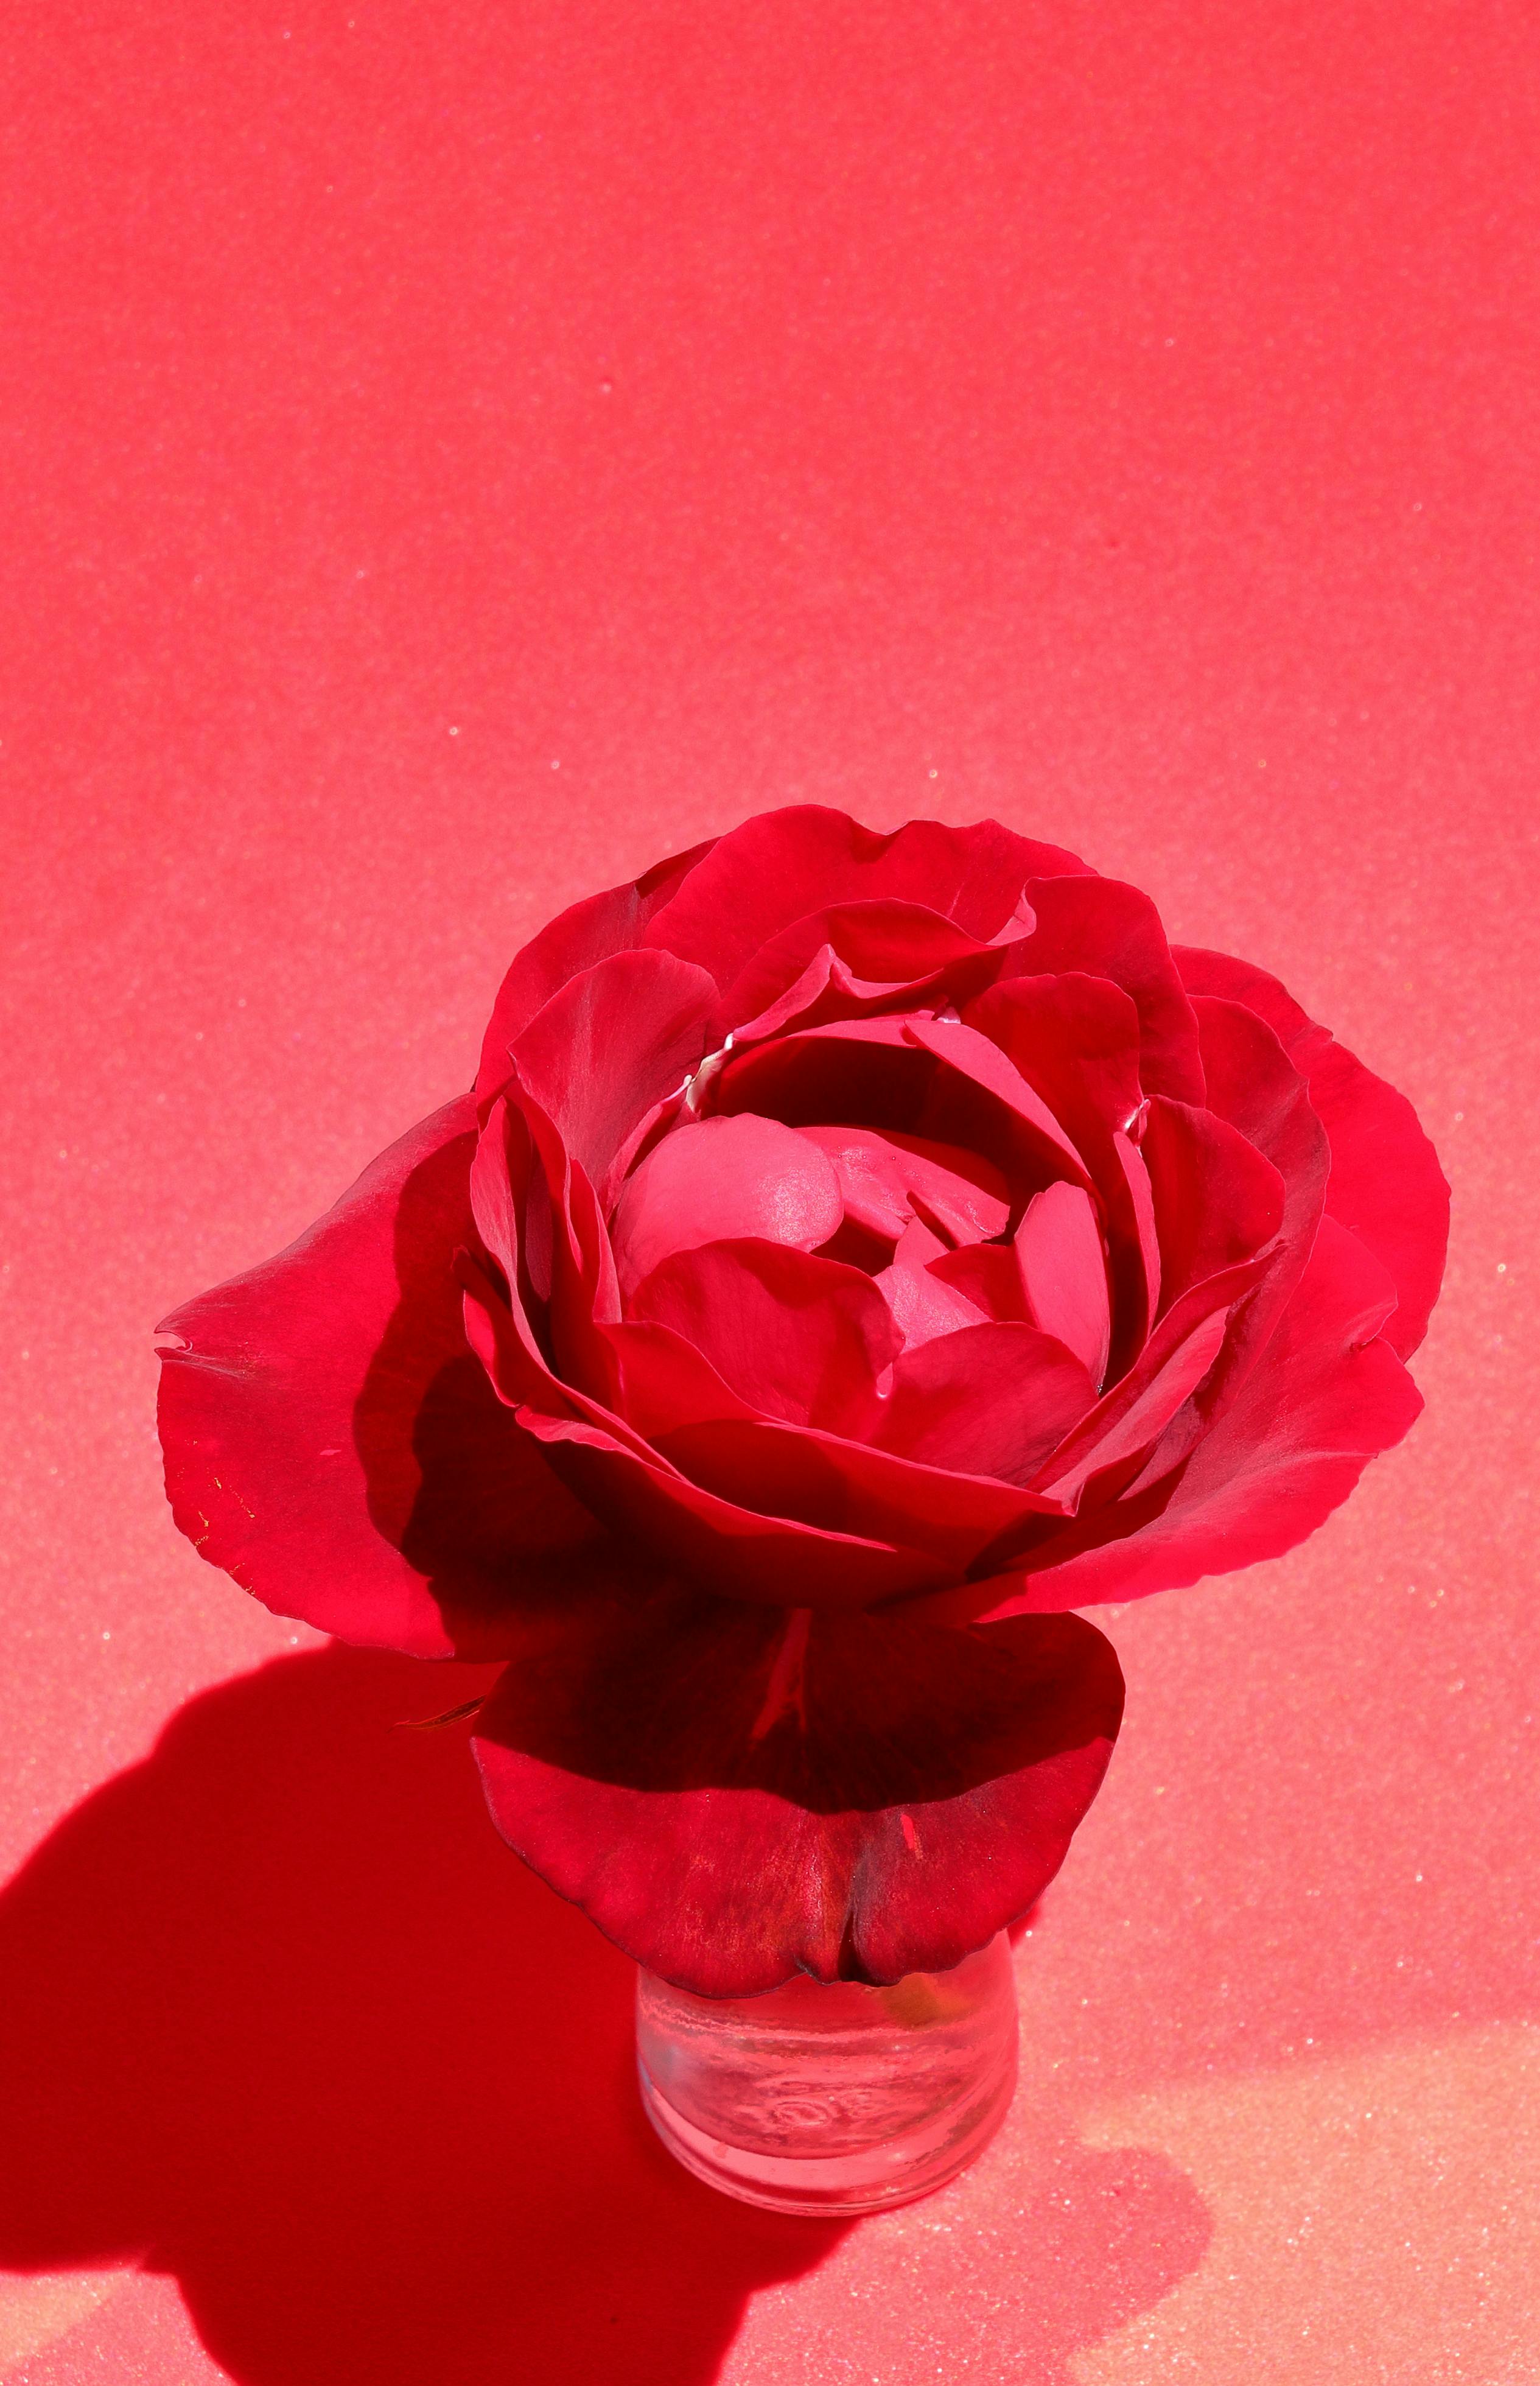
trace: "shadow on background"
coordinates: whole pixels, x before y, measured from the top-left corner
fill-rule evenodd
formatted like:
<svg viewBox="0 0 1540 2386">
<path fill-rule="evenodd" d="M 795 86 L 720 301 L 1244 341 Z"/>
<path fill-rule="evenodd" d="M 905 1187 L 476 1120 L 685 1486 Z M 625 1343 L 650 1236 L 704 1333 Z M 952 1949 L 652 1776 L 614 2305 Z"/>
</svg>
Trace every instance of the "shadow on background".
<svg viewBox="0 0 1540 2386">
<path fill-rule="evenodd" d="M 461 1734 L 394 1728 L 444 1699 L 445 1676 L 390 1657 L 331 1648 L 285 1660 L 197 1698 L 174 1719 L 149 1759 L 104 1787 L 61 1824 L 0 1899 L 1 2265 L 29 2270 L 134 2258 L 175 2274 L 205 2343 L 243 2386 L 484 2386 L 489 2378 L 578 2379 L 597 2386 L 704 2386 L 715 2374 L 751 2291 L 819 2264 L 843 2230 L 735 2206 L 684 2176 L 651 2139 L 631 2084 L 632 1965 L 506 1852 L 487 1824 Z M 1116 2169 L 1128 2191 L 1090 2197 L 1098 2217 L 1062 2245 L 1063 2173 L 1036 2217 L 1022 2214 L 1021 2262 L 1035 2278 L 1040 2377 L 1167 2291 L 1200 2256 L 1208 2224 L 1190 2183 L 1158 2158 L 1083 2154 L 1072 2166 L 1087 2189 Z"/>
</svg>

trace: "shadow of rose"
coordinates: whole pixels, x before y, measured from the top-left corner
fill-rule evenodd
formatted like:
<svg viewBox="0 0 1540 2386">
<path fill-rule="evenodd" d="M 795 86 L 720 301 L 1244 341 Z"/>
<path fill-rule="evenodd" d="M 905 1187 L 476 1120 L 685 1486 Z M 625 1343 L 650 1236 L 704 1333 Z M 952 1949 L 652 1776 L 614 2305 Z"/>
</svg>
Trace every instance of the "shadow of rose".
<svg viewBox="0 0 1540 2386">
<path fill-rule="evenodd" d="M 0 1898 L 1 2110 L 0 2265 L 25 2271 L 134 2261 L 175 2275 L 204 2343 L 242 2385 L 483 2386 L 488 2377 L 580 2378 L 597 2386 L 703 2386 L 716 2375 L 751 2292 L 821 2264 L 845 2231 L 732 2205 L 679 2171 L 646 2129 L 631 2081 L 632 1965 L 506 1852 L 487 1822 L 460 1731 L 399 1728 L 477 1688 L 485 1677 L 334 1647 L 282 1660 L 195 1699 L 172 1720 L 151 1756 L 94 1793 L 54 1832 Z M 1191 2269 L 1190 2227 L 1133 2278 L 1109 2241 L 1076 2246 L 1075 2280 L 1044 2279 L 1043 2378 Z"/>
</svg>

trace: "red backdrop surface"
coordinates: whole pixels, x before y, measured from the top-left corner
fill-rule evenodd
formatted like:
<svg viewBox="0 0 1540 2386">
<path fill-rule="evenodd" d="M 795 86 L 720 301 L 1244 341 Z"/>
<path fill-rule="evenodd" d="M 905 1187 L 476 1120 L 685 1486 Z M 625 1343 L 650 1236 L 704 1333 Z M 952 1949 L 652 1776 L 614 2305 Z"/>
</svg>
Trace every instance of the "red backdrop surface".
<svg viewBox="0 0 1540 2386">
<path fill-rule="evenodd" d="M 1110 6 L 367 0 L 52 0 L 6 37 L 0 801 L 4 806 L 3 1667 L 0 2378 L 58 2386 L 115 2375 L 156 2386 L 476 2386 L 494 2378 L 639 2385 L 1140 2386 L 1540 2379 L 1534 1542 L 1536 1034 L 1540 29 L 1509 0 L 1110 0 Z M 627 2085 L 629 1966 L 495 1841 L 457 1737 L 395 1727 L 452 1704 L 473 1676 L 340 1651 L 259 1611 L 176 1538 L 159 1495 L 149 1329 L 180 1299 L 283 1244 L 399 1129 L 466 1084 L 501 966 L 552 910 L 754 810 L 796 797 L 839 802 L 873 824 L 992 813 L 1151 889 L 1174 936 L 1253 957 L 1417 1102 L 1456 1187 L 1451 1274 L 1418 1370 L 1428 1414 L 1317 1538 L 1287 1560 L 1110 1615 L 1130 1683 L 1129 1725 L 1102 1797 L 1018 1953 L 1026 2053 L 1013 2121 L 982 2166 L 931 2204 L 838 2232 L 715 2203 L 650 2144 Z"/>
</svg>

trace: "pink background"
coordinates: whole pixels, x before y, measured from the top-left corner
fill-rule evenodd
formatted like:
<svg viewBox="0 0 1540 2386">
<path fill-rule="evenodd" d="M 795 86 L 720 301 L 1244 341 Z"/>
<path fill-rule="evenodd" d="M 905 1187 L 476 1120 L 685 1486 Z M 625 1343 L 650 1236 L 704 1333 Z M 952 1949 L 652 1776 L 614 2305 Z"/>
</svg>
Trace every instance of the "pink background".
<svg viewBox="0 0 1540 2386">
<path fill-rule="evenodd" d="M 609 2386 L 1255 2384 L 1540 2380 L 1540 2113 L 1534 1772 L 1535 1061 L 1540 31 L 1509 0 L 1024 0 L 1021 6 L 620 0 L 51 0 L 7 32 L 0 667 L 5 935 L 3 1297 L 6 1891 L 0 1897 L 0 2379 L 179 2386 L 440 2386 L 571 2379 Z M 469 1673 L 353 1655 L 265 1614 L 175 1538 L 158 1489 L 149 1329 L 174 1302 L 286 1242 L 397 1130 L 466 1084 L 501 966 L 553 910 L 758 808 L 805 797 L 879 824 L 991 813 L 1151 889 L 1174 936 L 1255 958 L 1418 1103 L 1456 1188 L 1450 1279 L 1418 1369 L 1429 1413 L 1316 1539 L 1287 1560 L 1110 1616 L 1130 1681 L 1129 1725 L 1103 1796 L 1019 1953 L 1025 2074 L 1010 2126 L 980 2168 L 931 2204 L 840 2233 L 717 2204 L 651 2146 L 626 2087 L 629 1966 L 495 1842 L 457 1738 L 394 1728 L 463 1698 Z"/>
</svg>

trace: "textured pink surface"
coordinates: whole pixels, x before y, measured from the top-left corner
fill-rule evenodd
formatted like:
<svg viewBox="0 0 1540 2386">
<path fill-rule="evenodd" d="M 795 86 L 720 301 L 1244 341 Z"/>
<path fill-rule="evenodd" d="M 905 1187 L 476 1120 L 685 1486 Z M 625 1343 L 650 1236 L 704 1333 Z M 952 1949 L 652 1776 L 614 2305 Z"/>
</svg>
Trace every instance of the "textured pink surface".
<svg viewBox="0 0 1540 2386">
<path fill-rule="evenodd" d="M 7 1859 L 44 1852 L 4 1898 L 0 2376 L 60 2386 L 109 2374 L 171 2386 L 577 2376 L 606 2381 L 1244 2381 L 1529 2380 L 1537 2357 L 1533 1438 L 1536 1067 L 1535 130 L 1540 35 L 1508 6 L 770 9 L 174 8 L 113 0 L 35 15 L 8 51 L 3 743 L 6 988 L 3 1293 Z M 1008 2133 L 943 2199 L 839 2237 L 716 2206 L 656 2155 L 624 2100 L 626 1968 L 496 1846 L 457 1740 L 388 1727 L 455 1703 L 467 1673 L 335 1652 L 245 1602 L 177 1540 L 159 1498 L 148 1326 L 178 1300 L 278 1247 L 397 1131 L 467 1081 L 500 968 L 557 906 L 771 801 L 838 801 L 874 823 L 990 812 L 1149 887 L 1176 937 L 1251 956 L 1419 1105 L 1456 1188 L 1451 1278 L 1416 1369 L 1428 1415 L 1294 1558 L 1114 1616 L 1131 1705 L 1109 1780 L 1019 1958 L 1027 2058 Z"/>
</svg>

